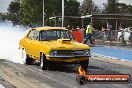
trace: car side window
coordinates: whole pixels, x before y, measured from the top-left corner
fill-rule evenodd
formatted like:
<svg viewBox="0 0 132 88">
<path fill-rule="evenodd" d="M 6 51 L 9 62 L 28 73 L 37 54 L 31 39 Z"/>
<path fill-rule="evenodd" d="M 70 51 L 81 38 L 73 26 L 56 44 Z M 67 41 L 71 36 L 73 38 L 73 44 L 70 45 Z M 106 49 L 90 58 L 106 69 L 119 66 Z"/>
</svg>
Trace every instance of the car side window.
<svg viewBox="0 0 132 88">
<path fill-rule="evenodd" d="M 46 40 L 46 31 L 41 31 L 39 35 L 41 36 L 39 37 L 41 41 Z"/>
<path fill-rule="evenodd" d="M 39 33 L 40 32 L 36 31 L 35 30 L 34 34 L 33 38 L 34 36 L 34 40 L 39 40 Z"/>
<path fill-rule="evenodd" d="M 28 35 L 27 37 L 31 40 L 33 39 L 35 30 L 31 30 Z"/>
</svg>

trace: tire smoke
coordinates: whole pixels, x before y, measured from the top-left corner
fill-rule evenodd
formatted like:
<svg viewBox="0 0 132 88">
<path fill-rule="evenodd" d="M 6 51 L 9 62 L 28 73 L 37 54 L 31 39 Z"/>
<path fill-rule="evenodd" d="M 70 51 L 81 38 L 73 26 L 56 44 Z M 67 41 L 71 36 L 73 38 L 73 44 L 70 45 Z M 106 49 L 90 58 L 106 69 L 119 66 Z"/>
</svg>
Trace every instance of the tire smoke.
<svg viewBox="0 0 132 88">
<path fill-rule="evenodd" d="M 0 59 L 4 59 L 17 63 L 23 64 L 23 62 L 20 58 L 20 52 L 18 48 L 19 46 L 19 40 L 23 37 L 26 32 L 28 28 L 26 28 L 22 26 L 19 25 L 18 27 L 18 25 L 16 26 L 11 25 L 11 23 L 0 23 Z"/>
</svg>

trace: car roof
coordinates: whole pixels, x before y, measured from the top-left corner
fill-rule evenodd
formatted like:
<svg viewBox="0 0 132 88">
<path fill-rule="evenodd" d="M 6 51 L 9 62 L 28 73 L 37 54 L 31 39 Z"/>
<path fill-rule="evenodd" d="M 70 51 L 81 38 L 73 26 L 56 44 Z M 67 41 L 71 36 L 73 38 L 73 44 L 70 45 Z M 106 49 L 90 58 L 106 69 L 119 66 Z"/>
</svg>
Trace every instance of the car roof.
<svg viewBox="0 0 132 88">
<path fill-rule="evenodd" d="M 41 27 L 31 28 L 39 31 L 44 30 L 69 30 L 64 27 L 49 27 L 45 26 L 47 27 Z"/>
</svg>

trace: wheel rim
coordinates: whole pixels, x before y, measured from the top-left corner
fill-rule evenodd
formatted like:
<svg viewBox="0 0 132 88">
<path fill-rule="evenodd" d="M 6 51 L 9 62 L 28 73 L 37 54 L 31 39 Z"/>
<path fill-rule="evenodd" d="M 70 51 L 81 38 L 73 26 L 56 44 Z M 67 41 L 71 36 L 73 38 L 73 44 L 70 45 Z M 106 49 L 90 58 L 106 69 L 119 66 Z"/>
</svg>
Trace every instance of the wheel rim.
<svg viewBox="0 0 132 88">
<path fill-rule="evenodd" d="M 40 61 L 40 65 L 42 69 L 43 67 L 43 54 L 41 54 Z"/>
</svg>

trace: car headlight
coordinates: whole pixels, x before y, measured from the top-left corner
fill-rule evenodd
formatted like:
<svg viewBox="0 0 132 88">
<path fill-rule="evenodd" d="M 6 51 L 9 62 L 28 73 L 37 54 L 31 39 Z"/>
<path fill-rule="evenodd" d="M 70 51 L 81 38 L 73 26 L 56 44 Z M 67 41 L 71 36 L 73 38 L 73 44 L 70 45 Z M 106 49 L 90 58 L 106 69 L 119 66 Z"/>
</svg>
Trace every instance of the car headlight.
<svg viewBox="0 0 132 88">
<path fill-rule="evenodd" d="M 51 57 L 52 56 L 56 56 L 57 55 L 57 51 L 55 50 L 54 50 L 50 52 Z"/>
<path fill-rule="evenodd" d="M 87 51 L 86 49 L 84 55 L 90 55 L 90 51 L 91 51 L 89 48 Z"/>
</svg>

